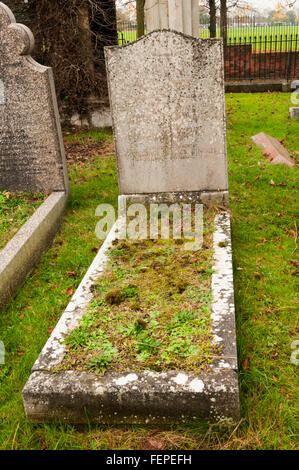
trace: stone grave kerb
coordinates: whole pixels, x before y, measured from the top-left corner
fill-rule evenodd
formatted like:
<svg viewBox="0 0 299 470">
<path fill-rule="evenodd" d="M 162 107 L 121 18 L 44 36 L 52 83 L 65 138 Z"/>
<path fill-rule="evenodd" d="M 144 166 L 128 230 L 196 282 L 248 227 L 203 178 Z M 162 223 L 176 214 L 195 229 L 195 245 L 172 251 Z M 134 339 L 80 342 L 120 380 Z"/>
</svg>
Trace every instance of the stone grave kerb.
<svg viewBox="0 0 299 470">
<path fill-rule="evenodd" d="M 105 53 L 111 109 L 113 122 L 120 194 L 125 195 L 146 195 L 162 194 L 167 198 L 175 199 L 187 193 L 201 199 L 203 195 L 217 195 L 218 202 L 228 204 L 228 189 L 224 73 L 223 44 L 221 39 L 201 39 L 171 30 L 165 29 L 154 31 L 132 43 L 121 46 L 110 46 L 105 48 Z"/>
<path fill-rule="evenodd" d="M 0 140 L 0 190 L 6 190 L 14 192 L 25 191 L 41 192 L 48 194 L 54 191 L 62 191 L 69 192 L 69 185 L 64 147 L 52 69 L 36 62 L 30 55 L 34 46 L 34 38 L 32 32 L 24 25 L 16 23 L 15 17 L 11 11 L 4 3 L 0 2 L 0 127 L 1 131 Z"/>
</svg>

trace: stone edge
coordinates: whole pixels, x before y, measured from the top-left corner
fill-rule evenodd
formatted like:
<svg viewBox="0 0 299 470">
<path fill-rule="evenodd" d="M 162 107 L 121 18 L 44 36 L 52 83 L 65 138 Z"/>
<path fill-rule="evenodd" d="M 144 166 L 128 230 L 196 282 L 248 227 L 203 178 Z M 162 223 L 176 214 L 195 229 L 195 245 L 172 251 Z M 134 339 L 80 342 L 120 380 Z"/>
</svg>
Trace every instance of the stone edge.
<svg viewBox="0 0 299 470">
<path fill-rule="evenodd" d="M 33 367 L 31 375 L 23 390 L 23 399 L 27 418 L 32 421 L 56 421 L 76 423 L 96 422 L 103 423 L 133 423 L 182 422 L 189 419 L 197 419 L 201 417 L 213 422 L 235 422 L 239 417 L 239 398 L 237 354 L 236 344 L 234 299 L 230 225 L 230 217 L 228 212 L 222 212 L 216 216 L 217 229 L 214 234 L 215 265 L 212 280 L 213 295 L 212 310 L 212 329 L 215 343 L 222 345 L 222 354 L 214 360 L 210 371 L 194 375 L 176 371 L 157 373 L 146 371 L 142 373 L 125 373 L 121 374 L 107 373 L 102 378 L 90 372 L 65 371 L 54 374 L 48 370 L 57 367 L 63 359 L 65 351 L 64 345 L 60 343 L 65 334 L 77 326 L 93 297 L 92 287 L 104 269 L 107 259 L 106 251 L 111 246 L 122 223 L 122 219 L 118 219 L 106 239 Z M 126 200 L 120 196 L 120 204 Z"/>
<path fill-rule="evenodd" d="M 160 203 L 195 203 L 202 204 L 208 207 L 211 206 L 220 206 L 225 208 L 229 206 L 229 194 L 228 190 L 224 191 L 187 191 L 158 193 L 130 194 L 123 195 L 121 196 L 132 203 L 145 203 L 149 204 Z"/>
<path fill-rule="evenodd" d="M 0 310 L 12 299 L 15 292 L 23 283 L 28 273 L 32 270 L 39 260 L 42 254 L 50 245 L 57 231 L 67 200 L 67 194 L 63 191 L 58 191 L 51 194 L 13 237 L 0 252 L 1 263 L 0 268 Z"/>
</svg>

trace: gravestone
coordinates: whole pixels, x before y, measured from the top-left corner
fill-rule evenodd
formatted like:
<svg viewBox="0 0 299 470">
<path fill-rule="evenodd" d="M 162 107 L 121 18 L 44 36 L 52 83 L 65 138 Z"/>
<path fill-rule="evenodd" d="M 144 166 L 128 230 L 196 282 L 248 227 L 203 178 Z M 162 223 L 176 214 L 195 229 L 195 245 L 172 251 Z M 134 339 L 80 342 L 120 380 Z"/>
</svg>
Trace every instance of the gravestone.
<svg viewBox="0 0 299 470">
<path fill-rule="evenodd" d="M 188 192 L 228 192 L 227 165 L 223 51 L 221 39 L 197 39 L 174 31 L 164 30 L 152 32 L 133 43 L 122 46 L 105 48 L 111 108 L 113 121 L 120 190 L 120 194 L 130 194 Z"/>
<path fill-rule="evenodd" d="M 8 7 L 0 1 L 0 190 L 41 192 L 48 194 L 54 191 L 68 191 L 68 183 L 66 163 L 52 70 L 37 63 L 29 56 L 35 43 L 31 32 L 26 26 L 16 23 L 14 16 Z"/>
<path fill-rule="evenodd" d="M 272 164 L 284 164 L 290 167 L 295 167 L 295 161 L 290 155 L 287 149 L 276 139 L 262 132 L 251 137 L 252 141 L 258 146 L 262 148 L 265 156 L 269 159 Z"/>
</svg>

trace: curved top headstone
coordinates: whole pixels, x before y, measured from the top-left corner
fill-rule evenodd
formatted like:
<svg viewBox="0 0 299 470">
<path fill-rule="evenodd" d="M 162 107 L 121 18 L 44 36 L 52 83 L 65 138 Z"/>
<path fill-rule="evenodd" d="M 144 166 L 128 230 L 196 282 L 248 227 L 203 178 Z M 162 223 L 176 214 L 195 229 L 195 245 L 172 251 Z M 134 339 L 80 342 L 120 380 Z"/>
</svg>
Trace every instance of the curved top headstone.
<svg viewBox="0 0 299 470">
<path fill-rule="evenodd" d="M 7 6 L 0 2 L 0 190 L 19 191 L 31 191 L 49 193 L 53 191 L 68 191 L 68 181 L 65 156 L 56 97 L 52 69 L 41 65 L 34 61 L 30 55 L 34 45 L 34 39 L 32 33 L 26 26 L 16 23 L 14 15 Z"/>
<path fill-rule="evenodd" d="M 120 194 L 192 191 L 224 191 L 228 190 L 227 165 L 223 51 L 222 41 L 218 39 L 199 39 L 169 30 L 162 30 L 153 32 L 132 43 L 119 47 L 112 46 L 105 48 L 106 60 L 118 166 Z"/>
</svg>

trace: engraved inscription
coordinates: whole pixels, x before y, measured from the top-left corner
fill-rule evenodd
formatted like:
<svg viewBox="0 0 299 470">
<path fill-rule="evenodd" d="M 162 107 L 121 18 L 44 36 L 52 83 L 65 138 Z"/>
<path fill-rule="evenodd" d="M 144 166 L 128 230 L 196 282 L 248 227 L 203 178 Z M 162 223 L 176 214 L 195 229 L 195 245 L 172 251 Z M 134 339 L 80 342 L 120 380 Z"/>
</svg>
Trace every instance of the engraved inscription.
<svg viewBox="0 0 299 470">
<path fill-rule="evenodd" d="M 124 193 L 147 193 L 176 191 L 227 190 L 226 136 L 224 106 L 224 83 L 222 46 L 220 40 L 202 40 L 165 30 L 153 32 L 132 44 L 120 48 L 114 47 L 106 48 L 106 58 L 116 145 L 120 191 Z"/>
</svg>

